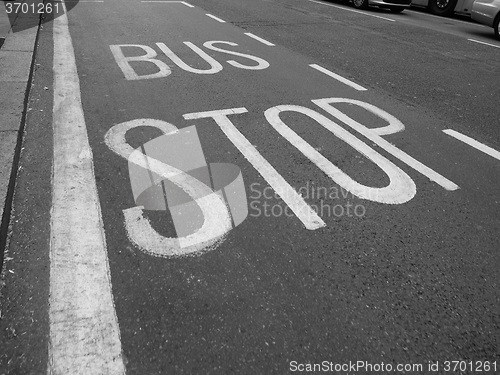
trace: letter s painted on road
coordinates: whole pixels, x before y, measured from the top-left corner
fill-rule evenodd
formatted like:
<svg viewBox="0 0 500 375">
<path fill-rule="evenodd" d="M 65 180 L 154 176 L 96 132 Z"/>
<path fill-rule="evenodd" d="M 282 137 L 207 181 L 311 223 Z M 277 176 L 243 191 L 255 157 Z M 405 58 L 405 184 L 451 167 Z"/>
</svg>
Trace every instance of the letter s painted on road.
<svg viewBox="0 0 500 375">
<path fill-rule="evenodd" d="M 129 165 L 149 171 L 152 176 L 156 176 L 156 181 L 164 180 L 179 188 L 192 199 L 201 211 L 201 226 L 190 233 L 176 238 L 164 237 L 155 231 L 148 220 L 143 214 L 144 206 L 139 205 L 123 211 L 125 218 L 125 225 L 129 239 L 142 250 L 156 256 L 171 257 L 203 252 L 212 249 L 223 240 L 225 235 L 232 229 L 231 213 L 233 213 L 233 220 L 236 225 L 246 217 L 246 210 L 243 214 L 239 206 L 240 220 L 237 224 L 232 207 L 228 210 L 222 194 L 214 190 L 198 179 L 180 169 L 142 153 L 140 149 L 133 149 L 127 142 L 125 137 L 127 132 L 131 129 L 143 126 L 153 127 L 161 130 L 165 137 L 170 135 L 174 136 L 179 133 L 178 128 L 168 122 L 152 119 L 138 119 L 114 125 L 105 135 L 105 141 L 108 147 L 117 154 L 129 161 Z M 241 175 L 239 173 L 236 183 L 242 185 Z M 235 193 L 241 195 L 241 189 Z"/>
</svg>

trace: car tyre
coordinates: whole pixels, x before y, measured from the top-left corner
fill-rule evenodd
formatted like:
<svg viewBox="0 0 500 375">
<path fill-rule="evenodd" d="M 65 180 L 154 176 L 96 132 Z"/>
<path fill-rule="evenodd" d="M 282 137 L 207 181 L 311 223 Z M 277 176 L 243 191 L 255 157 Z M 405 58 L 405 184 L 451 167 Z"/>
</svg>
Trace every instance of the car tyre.
<svg viewBox="0 0 500 375">
<path fill-rule="evenodd" d="M 399 13 L 404 12 L 402 11 L 406 8 L 398 7 L 392 7 L 391 6 L 390 11 L 394 13 Z"/>
<path fill-rule="evenodd" d="M 358 9 L 367 9 L 368 7 L 368 0 L 353 0 L 353 6 Z"/>
<path fill-rule="evenodd" d="M 500 40 L 500 13 L 499 13 L 496 18 L 493 25 L 494 30 L 496 38 Z"/>
<path fill-rule="evenodd" d="M 451 16 L 453 13 L 457 3 L 457 0 L 429 0 L 429 9 L 431 13 L 442 16 Z"/>
</svg>

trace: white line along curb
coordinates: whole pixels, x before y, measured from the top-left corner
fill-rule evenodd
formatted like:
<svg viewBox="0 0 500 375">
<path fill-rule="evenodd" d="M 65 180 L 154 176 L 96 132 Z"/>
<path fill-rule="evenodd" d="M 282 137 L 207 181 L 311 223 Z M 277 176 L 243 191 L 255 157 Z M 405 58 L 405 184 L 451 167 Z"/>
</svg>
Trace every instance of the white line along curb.
<svg viewBox="0 0 500 375">
<path fill-rule="evenodd" d="M 246 35 L 268 46 L 274 46 L 276 45 L 254 34 L 247 32 L 248 33 L 243 33 Z"/>
<path fill-rule="evenodd" d="M 468 39 L 469 41 L 485 45 L 493 47 L 500 48 L 500 45 L 493 44 L 477 40 L 473 39 Z"/>
<path fill-rule="evenodd" d="M 54 157 L 53 164 L 50 257 L 50 286 L 49 309 L 50 329 L 48 374 L 80 375 L 97 374 L 125 374 L 125 369 L 122 356 L 119 329 L 112 294 L 106 244 L 93 168 L 92 152 L 89 145 L 80 94 L 80 88 L 71 38 L 66 14 L 54 19 L 54 104 L 53 111 Z"/>
<path fill-rule="evenodd" d="M 443 132 L 467 144 L 472 147 L 473 147 L 482 152 L 500 161 L 500 152 L 492 148 L 477 141 L 470 137 L 460 133 L 451 129 L 444 129 Z"/>
<path fill-rule="evenodd" d="M 352 81 L 337 74 L 332 72 L 327 69 L 320 66 L 316 64 L 310 64 L 309 66 L 333 78 L 359 91 L 367 91 L 367 89 Z"/>
<path fill-rule="evenodd" d="M 209 14 L 208 13 L 205 15 L 221 23 L 225 23 L 226 21 L 223 20 L 218 17 L 214 16 L 215 15 Z"/>
</svg>

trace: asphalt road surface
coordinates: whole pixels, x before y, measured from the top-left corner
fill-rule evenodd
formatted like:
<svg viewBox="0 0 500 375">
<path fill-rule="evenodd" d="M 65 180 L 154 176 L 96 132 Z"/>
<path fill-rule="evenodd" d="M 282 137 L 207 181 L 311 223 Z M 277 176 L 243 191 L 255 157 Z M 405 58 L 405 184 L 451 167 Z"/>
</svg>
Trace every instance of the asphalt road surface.
<svg viewBox="0 0 500 375">
<path fill-rule="evenodd" d="M 459 19 L 440 18 L 411 10 L 400 14 L 374 9 L 362 13 L 343 3 L 306 0 L 212 0 L 166 1 L 108 0 L 80 2 L 68 13 L 41 27 L 9 239 L 3 271 L 0 374 L 282 374 L 312 371 L 344 374 L 403 373 L 500 373 L 500 105 L 500 45 L 489 28 Z"/>
</svg>

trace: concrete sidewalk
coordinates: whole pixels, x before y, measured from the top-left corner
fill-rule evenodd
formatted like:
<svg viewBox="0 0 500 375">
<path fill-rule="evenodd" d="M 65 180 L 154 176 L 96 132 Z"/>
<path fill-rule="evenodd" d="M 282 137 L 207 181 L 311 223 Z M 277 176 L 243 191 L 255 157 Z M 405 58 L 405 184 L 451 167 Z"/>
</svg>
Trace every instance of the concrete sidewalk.
<svg viewBox="0 0 500 375">
<path fill-rule="evenodd" d="M 13 33 L 11 28 L 6 35 L 0 35 L 0 38 L 6 37 L 0 48 L 0 216 L 1 220 L 0 227 L 0 271 L 2 267 L 4 249 L 6 245 L 12 199 L 14 191 L 17 166 L 22 143 L 27 97 L 29 92 L 34 50 L 39 26 Z M 20 14 L 12 26 L 17 27 L 30 23 L 34 24 L 32 15 Z"/>
<path fill-rule="evenodd" d="M 6 13 L 0 7 L 0 49 L 10 28 L 10 22 L 8 17 Z"/>
</svg>

